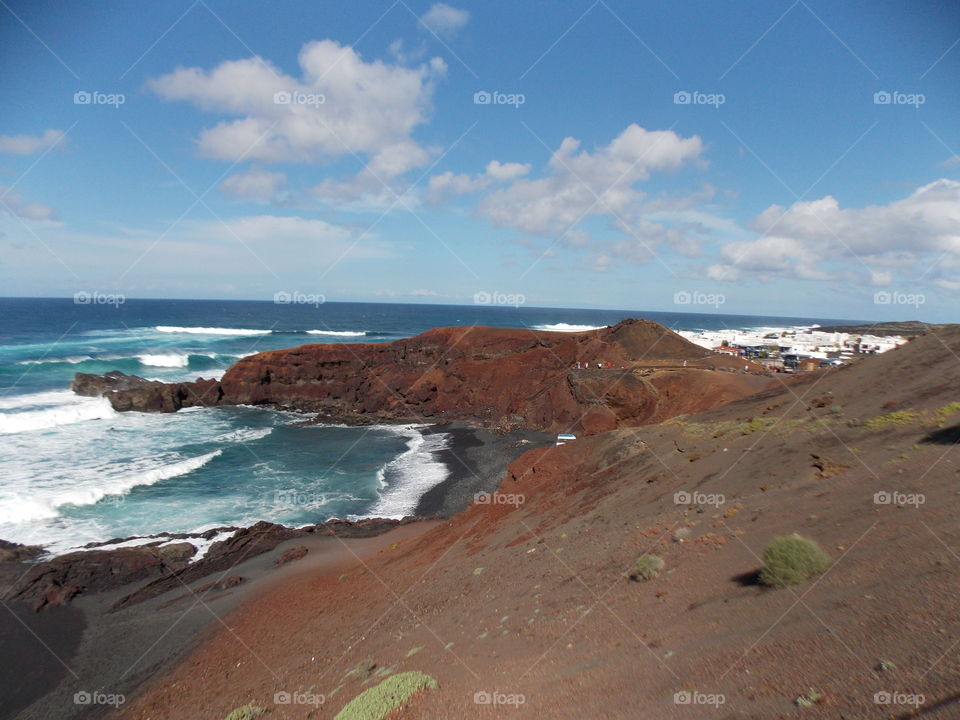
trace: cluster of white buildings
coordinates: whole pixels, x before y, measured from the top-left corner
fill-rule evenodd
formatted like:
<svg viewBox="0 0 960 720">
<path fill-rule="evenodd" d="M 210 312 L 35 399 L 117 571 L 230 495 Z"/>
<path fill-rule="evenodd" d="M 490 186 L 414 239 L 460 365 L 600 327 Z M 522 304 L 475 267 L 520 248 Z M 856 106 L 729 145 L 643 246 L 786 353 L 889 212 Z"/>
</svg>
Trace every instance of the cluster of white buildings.
<svg viewBox="0 0 960 720">
<path fill-rule="evenodd" d="M 708 349 L 750 359 L 776 369 L 796 370 L 813 369 L 817 366 L 843 364 L 858 355 L 882 353 L 892 349 L 906 342 L 907 338 L 899 336 L 884 337 L 840 332 L 822 332 L 815 327 L 734 329 L 691 331 L 678 331 L 680 335 L 694 343 Z"/>
</svg>

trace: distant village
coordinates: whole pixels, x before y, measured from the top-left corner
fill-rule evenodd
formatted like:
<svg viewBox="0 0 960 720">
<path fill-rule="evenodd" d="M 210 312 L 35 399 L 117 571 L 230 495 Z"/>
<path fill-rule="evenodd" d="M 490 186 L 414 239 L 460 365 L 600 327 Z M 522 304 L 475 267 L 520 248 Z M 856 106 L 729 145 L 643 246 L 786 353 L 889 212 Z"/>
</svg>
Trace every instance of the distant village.
<svg viewBox="0 0 960 720">
<path fill-rule="evenodd" d="M 882 353 L 907 342 L 908 338 L 900 336 L 878 336 L 841 332 L 826 332 L 813 328 L 762 328 L 751 330 L 733 330 L 678 331 L 680 335 L 694 343 L 716 352 L 743 358 L 764 366 L 770 371 L 791 373 L 812 371 L 823 367 L 844 365 L 861 356 Z"/>
</svg>

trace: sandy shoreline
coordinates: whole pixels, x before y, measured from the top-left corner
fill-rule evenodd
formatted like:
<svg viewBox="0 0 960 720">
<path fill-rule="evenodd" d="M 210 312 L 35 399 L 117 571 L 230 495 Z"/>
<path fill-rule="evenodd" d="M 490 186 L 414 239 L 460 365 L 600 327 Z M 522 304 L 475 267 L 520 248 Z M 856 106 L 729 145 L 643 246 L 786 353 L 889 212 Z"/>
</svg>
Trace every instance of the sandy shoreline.
<svg viewBox="0 0 960 720">
<path fill-rule="evenodd" d="M 489 430 L 471 427 L 465 423 L 458 422 L 445 425 L 437 425 L 422 429 L 423 434 L 444 433 L 448 434 L 448 445 L 444 450 L 437 453 L 438 459 L 447 465 L 449 475 L 444 481 L 426 492 L 419 500 L 415 512 L 417 516 L 446 518 L 467 508 L 477 493 L 489 493 L 498 489 L 507 465 L 524 452 L 537 447 L 554 444 L 553 435 L 537 431 L 517 430 L 500 436 Z"/>
</svg>

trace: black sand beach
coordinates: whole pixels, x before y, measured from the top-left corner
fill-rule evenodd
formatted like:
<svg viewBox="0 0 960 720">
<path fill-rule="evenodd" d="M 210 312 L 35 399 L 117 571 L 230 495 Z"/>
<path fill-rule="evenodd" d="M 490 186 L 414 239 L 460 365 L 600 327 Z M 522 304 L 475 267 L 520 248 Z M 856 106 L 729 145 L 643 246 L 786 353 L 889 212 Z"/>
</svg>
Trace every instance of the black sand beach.
<svg viewBox="0 0 960 720">
<path fill-rule="evenodd" d="M 500 435 L 486 429 L 474 428 L 464 423 L 457 422 L 446 425 L 438 425 L 424 430 L 424 434 L 441 433 L 449 434 L 448 447 L 437 455 L 448 466 L 449 474 L 446 480 L 428 491 L 420 500 L 415 511 L 416 516 L 446 518 L 466 508 L 478 493 L 489 493 L 498 489 L 508 465 L 523 453 L 537 447 L 555 443 L 553 436 L 542 432 L 527 430 L 518 430 Z"/>
</svg>

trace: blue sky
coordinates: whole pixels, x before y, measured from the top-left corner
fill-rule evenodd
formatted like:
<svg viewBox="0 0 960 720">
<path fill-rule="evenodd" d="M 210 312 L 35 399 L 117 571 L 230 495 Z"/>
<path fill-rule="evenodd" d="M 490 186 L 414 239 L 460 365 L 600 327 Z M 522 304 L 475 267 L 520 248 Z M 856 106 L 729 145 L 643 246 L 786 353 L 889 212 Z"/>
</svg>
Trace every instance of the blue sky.
<svg viewBox="0 0 960 720">
<path fill-rule="evenodd" d="M 471 303 L 476 293 L 522 295 L 530 305 L 812 316 L 955 321 L 960 275 L 960 9 L 948 3 L 904 2 L 614 2 L 224 2 L 216 0 L 71 4 L 5 1 L 0 9 L 0 103 L 0 295 L 65 296 L 82 291 L 156 297 L 271 299 L 278 291 L 323 294 L 330 300 Z"/>
</svg>

